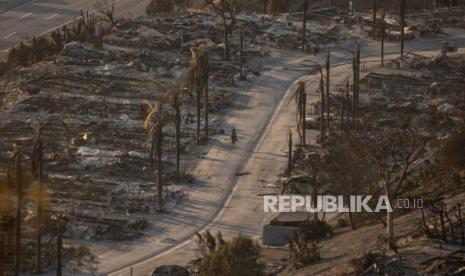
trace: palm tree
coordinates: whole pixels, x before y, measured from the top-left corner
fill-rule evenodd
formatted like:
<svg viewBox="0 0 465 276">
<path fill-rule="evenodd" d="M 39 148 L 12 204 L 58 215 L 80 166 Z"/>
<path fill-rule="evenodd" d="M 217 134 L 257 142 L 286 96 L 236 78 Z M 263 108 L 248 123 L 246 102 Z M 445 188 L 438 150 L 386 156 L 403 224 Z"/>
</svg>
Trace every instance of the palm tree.
<svg viewBox="0 0 465 276">
<path fill-rule="evenodd" d="M 34 179 L 38 184 L 37 199 L 37 210 L 36 233 L 36 249 L 35 272 L 40 274 L 41 270 L 41 233 L 43 205 L 43 197 L 42 193 L 43 189 L 43 180 L 44 176 L 43 171 L 43 151 L 42 136 L 43 130 L 49 126 L 54 122 L 57 122 L 62 125 L 66 133 L 68 133 L 68 129 L 66 124 L 62 121 L 56 118 L 52 118 L 42 123 L 35 124 L 30 120 L 27 121 L 31 128 L 33 132 L 33 143 L 32 154 L 31 158 L 32 162 L 31 166 Z"/>
<path fill-rule="evenodd" d="M 3 181 L 3 178 L 0 183 L 0 246 L 0 275 L 4 275 L 5 267 L 5 262 L 7 257 L 5 253 L 5 246 L 7 233 L 9 233 L 15 226 L 14 222 L 15 212 L 17 211 L 14 200 L 15 196 L 15 191 L 11 188 L 13 188 L 12 181 Z M 12 173 L 10 168 L 10 170 L 9 175 L 13 174 Z"/>
<path fill-rule="evenodd" d="M 174 109 L 175 113 L 174 121 L 175 129 L 176 151 L 176 173 L 178 179 L 180 175 L 180 142 L 181 132 L 180 128 L 181 122 L 181 107 L 183 99 L 185 95 L 192 97 L 189 88 L 185 86 L 185 84 L 181 81 L 179 85 L 176 88 L 169 91 L 168 92 L 165 97 L 166 102 Z"/>
<path fill-rule="evenodd" d="M 16 204 L 15 243 L 15 276 L 19 276 L 20 271 L 21 253 L 21 224 L 22 216 L 21 214 L 23 193 L 22 191 L 23 177 L 21 163 L 21 156 L 19 152 L 15 151 L 9 161 L 7 172 L 7 178 L 11 187 L 15 184 L 16 188 L 17 198 Z"/>
<path fill-rule="evenodd" d="M 305 147 L 306 141 L 305 128 L 306 106 L 306 105 L 305 83 L 301 81 L 300 81 L 297 86 L 297 88 L 292 97 L 295 101 L 297 106 L 296 121 L 297 119 L 297 129 L 299 136 L 301 139 L 301 145 Z"/>
<path fill-rule="evenodd" d="M 209 102 L 208 87 L 209 70 L 208 61 L 208 55 L 207 50 L 205 45 L 201 44 L 196 52 L 191 48 L 192 57 L 190 62 L 188 78 L 189 86 L 190 89 L 196 92 L 197 119 L 197 143 L 201 142 L 200 141 L 201 107 L 201 98 L 202 94 L 204 95 L 205 115 L 205 137 L 208 138 L 208 100 Z"/>
<path fill-rule="evenodd" d="M 151 103 L 147 101 L 142 101 L 142 105 L 148 108 L 149 112 L 144 122 L 144 128 L 148 131 L 147 140 L 147 144 L 150 145 L 150 157 L 152 168 L 154 167 L 154 155 L 156 155 L 157 161 L 157 176 L 158 198 L 158 211 L 163 211 L 163 197 L 162 168 L 162 159 L 163 137 L 163 129 L 165 121 L 165 116 L 163 108 L 163 103 Z"/>
<path fill-rule="evenodd" d="M 311 63 L 316 69 L 320 74 L 320 82 L 319 89 L 321 101 L 320 120 L 320 142 L 322 145 L 325 139 L 325 120 L 324 115 L 326 102 L 325 97 L 324 75 L 322 66 L 318 63 L 311 60 L 307 60 L 307 62 Z"/>
</svg>

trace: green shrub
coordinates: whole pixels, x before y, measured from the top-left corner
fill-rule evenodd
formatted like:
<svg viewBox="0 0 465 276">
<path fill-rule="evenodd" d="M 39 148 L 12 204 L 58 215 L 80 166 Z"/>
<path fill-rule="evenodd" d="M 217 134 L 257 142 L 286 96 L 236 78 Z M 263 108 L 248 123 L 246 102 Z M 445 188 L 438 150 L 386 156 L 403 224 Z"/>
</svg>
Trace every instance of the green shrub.
<svg viewBox="0 0 465 276">
<path fill-rule="evenodd" d="M 205 255 L 201 263 L 199 270 L 201 276 L 218 276 L 216 275 L 233 276 L 237 275 L 246 276 L 257 276 L 264 275 L 264 266 L 260 261 L 260 249 L 259 245 L 246 236 L 239 235 L 230 242 L 226 242 L 222 244 L 216 244 L 216 248 Z"/>
</svg>

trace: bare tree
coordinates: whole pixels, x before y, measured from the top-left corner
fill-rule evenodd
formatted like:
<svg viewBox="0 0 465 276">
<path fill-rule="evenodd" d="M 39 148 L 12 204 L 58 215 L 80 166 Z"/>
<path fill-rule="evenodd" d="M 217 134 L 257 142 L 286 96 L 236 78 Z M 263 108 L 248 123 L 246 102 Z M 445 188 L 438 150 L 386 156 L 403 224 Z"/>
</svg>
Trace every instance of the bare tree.
<svg viewBox="0 0 465 276">
<path fill-rule="evenodd" d="M 229 36 L 233 31 L 236 20 L 234 9 L 229 0 L 204 0 L 206 4 L 213 8 L 215 11 L 221 15 L 223 23 L 223 31 L 224 53 L 224 60 L 230 60 L 230 49 Z"/>
<path fill-rule="evenodd" d="M 97 0 L 95 4 L 95 7 L 98 11 L 100 13 L 104 16 L 106 20 L 112 24 L 112 26 L 116 24 L 115 11 L 115 2 L 110 0 Z"/>
<path fill-rule="evenodd" d="M 396 130 L 389 133 L 383 133 L 383 137 L 377 137 L 367 153 L 367 157 L 372 161 L 374 173 L 383 184 L 384 193 L 391 204 L 397 198 L 405 183 L 412 167 L 419 159 L 423 153 L 425 145 L 420 143 L 415 135 L 414 130 L 408 127 L 403 130 Z M 386 218 L 387 226 L 387 235 L 390 249 L 396 250 L 394 232 L 394 212 L 387 212 Z"/>
</svg>

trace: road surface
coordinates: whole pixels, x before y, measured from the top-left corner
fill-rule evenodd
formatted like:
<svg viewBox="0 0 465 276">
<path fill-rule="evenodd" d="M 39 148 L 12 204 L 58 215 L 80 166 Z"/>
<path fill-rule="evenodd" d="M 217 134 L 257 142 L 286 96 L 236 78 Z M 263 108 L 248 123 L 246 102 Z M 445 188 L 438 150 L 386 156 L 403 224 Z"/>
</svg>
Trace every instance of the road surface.
<svg viewBox="0 0 465 276">
<path fill-rule="evenodd" d="M 34 36 L 38 36 L 46 34 L 66 24 L 71 22 L 76 18 L 80 16 L 80 11 L 96 12 L 95 6 L 96 0 L 57 0 L 53 1 L 47 0 L 33 0 L 31 1 L 16 1 L 22 4 L 14 8 L 12 8 L 0 14 L 0 57 L 6 55 L 9 49 L 23 41 L 31 38 Z M 146 6 L 151 0 L 114 0 L 116 15 L 124 17 L 136 17 L 144 15 Z"/>
</svg>

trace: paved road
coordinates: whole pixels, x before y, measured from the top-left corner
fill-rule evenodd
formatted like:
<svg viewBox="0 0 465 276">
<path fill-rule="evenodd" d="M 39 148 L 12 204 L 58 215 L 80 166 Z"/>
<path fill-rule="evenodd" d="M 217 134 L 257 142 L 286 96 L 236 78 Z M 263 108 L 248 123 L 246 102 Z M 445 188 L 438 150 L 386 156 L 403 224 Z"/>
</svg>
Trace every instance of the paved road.
<svg viewBox="0 0 465 276">
<path fill-rule="evenodd" d="M 0 14 L 0 57 L 8 53 L 8 49 L 18 44 L 22 41 L 30 38 L 48 33 L 63 25 L 73 21 L 76 18 L 80 16 L 80 10 L 94 12 L 96 0 L 33 0 Z M 116 12 L 117 16 L 132 17 L 136 17 L 144 14 L 145 8 L 150 0 L 114 0 Z"/>
</svg>

